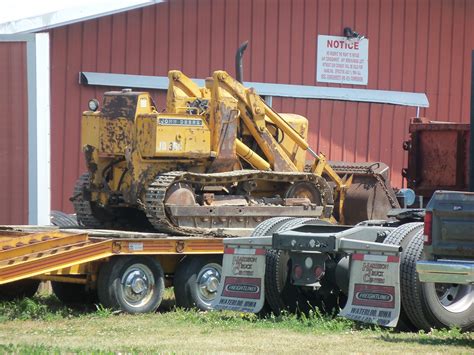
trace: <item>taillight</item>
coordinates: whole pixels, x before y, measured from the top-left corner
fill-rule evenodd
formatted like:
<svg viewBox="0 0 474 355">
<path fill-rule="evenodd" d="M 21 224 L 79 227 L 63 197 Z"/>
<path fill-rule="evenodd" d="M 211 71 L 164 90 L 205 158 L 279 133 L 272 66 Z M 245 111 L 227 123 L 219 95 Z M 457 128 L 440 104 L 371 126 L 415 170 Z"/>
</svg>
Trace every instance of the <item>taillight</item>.
<svg viewBox="0 0 474 355">
<path fill-rule="evenodd" d="M 318 265 L 314 269 L 314 274 L 317 280 L 319 280 L 323 277 L 325 272 L 323 267 Z"/>
<path fill-rule="evenodd" d="M 425 215 L 424 222 L 424 244 L 427 245 L 431 245 L 432 243 L 432 212 L 428 211 L 427 210 Z"/>
<path fill-rule="evenodd" d="M 301 279 L 301 278 L 303 274 L 303 269 L 300 265 L 296 265 L 293 271 L 294 279 L 297 280 Z"/>
</svg>

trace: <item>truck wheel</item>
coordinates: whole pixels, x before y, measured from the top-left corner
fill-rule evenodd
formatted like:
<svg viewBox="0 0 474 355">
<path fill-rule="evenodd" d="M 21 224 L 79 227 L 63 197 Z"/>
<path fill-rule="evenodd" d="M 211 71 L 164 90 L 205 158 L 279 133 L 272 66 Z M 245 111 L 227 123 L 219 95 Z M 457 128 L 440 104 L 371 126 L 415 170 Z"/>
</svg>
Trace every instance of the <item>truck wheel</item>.
<svg viewBox="0 0 474 355">
<path fill-rule="evenodd" d="M 463 285 L 432 283 L 421 283 L 416 272 L 416 262 L 422 258 L 423 248 L 423 231 L 419 231 L 413 238 L 402 255 L 401 266 L 402 276 L 401 281 L 402 303 L 411 321 L 420 329 L 428 331 L 432 328 L 440 328 L 456 326 L 465 331 L 470 330 L 474 327 L 474 294 L 472 291 L 472 285 Z"/>
<path fill-rule="evenodd" d="M 282 310 L 286 309 L 292 312 L 300 312 L 307 313 L 312 309 L 321 306 L 321 298 L 319 294 L 313 290 L 298 286 L 294 286 L 291 282 L 291 261 L 287 252 L 272 250 L 268 250 L 266 254 L 265 293 L 265 297 L 272 311 L 276 314 L 280 314 Z M 322 224 L 329 224 L 327 222 L 312 218 L 292 218 L 288 220 L 275 220 L 274 224 L 267 229 L 266 235 L 271 235 L 276 232 L 284 231 L 292 228 L 298 225 L 310 222 L 319 222 Z"/>
<path fill-rule="evenodd" d="M 94 292 L 87 290 L 85 284 L 79 284 L 63 282 L 52 281 L 51 283 L 53 292 L 60 301 L 65 304 L 89 304 L 95 301 L 95 297 Z"/>
<path fill-rule="evenodd" d="M 211 304 L 217 295 L 217 291 L 221 280 L 222 270 L 222 256 L 187 256 L 179 264 L 175 274 L 174 283 L 174 288 L 176 303 L 177 307 L 190 308 L 195 307 L 200 310 L 206 311 L 211 309 Z"/>
<path fill-rule="evenodd" d="M 29 279 L 25 279 L 17 281 L 11 282 L 0 286 L 0 300 L 6 301 L 10 301 L 16 299 L 20 299 L 26 297 L 32 298 L 38 289 L 41 280 Z"/>
<path fill-rule="evenodd" d="M 265 288 L 265 295 L 269 305 L 274 314 L 279 315 L 283 310 L 287 310 L 293 313 L 299 312 L 303 313 L 307 313 L 314 308 L 322 306 L 322 300 L 318 292 L 308 288 L 298 286 L 294 286 L 291 282 L 291 261 L 287 252 L 271 250 L 267 252 L 266 259 Z"/>
<path fill-rule="evenodd" d="M 415 234 L 420 231 L 423 227 L 423 223 L 417 222 L 413 223 L 408 223 L 401 226 L 392 231 L 386 238 L 383 243 L 386 244 L 402 246 L 403 251 L 404 250 Z M 415 331 L 416 327 L 411 321 L 408 316 L 402 302 L 399 319 L 397 326 L 397 329 L 404 331 Z"/>
<path fill-rule="evenodd" d="M 98 291 L 99 301 L 106 307 L 121 310 L 128 313 L 146 313 L 156 311 L 162 300 L 164 289 L 164 273 L 159 261 L 154 258 L 146 256 L 119 256 L 114 258 L 102 266 L 99 272 L 98 283 Z"/>
<path fill-rule="evenodd" d="M 424 295 L 424 300 L 435 318 L 440 323 L 441 327 L 447 327 L 456 326 L 460 328 L 464 331 L 469 331 L 474 329 L 474 292 L 473 285 L 433 283 L 422 283 L 422 287 Z"/>
</svg>

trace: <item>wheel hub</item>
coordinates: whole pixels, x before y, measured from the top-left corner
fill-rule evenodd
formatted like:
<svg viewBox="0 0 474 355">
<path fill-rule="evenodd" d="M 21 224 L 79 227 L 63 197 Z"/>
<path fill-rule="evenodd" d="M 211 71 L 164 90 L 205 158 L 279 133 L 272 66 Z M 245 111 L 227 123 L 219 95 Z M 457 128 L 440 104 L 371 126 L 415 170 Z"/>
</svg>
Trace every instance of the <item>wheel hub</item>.
<svg viewBox="0 0 474 355">
<path fill-rule="evenodd" d="M 136 276 L 138 277 L 134 277 L 131 282 L 131 288 L 133 292 L 138 294 L 143 292 L 147 290 L 146 280 L 145 280 L 140 276 Z"/>
<path fill-rule="evenodd" d="M 214 267 L 210 266 L 203 269 L 198 276 L 198 287 L 201 298 L 205 300 L 211 300 L 215 298 L 218 287 L 220 282 L 221 276 L 221 271 Z"/>
<path fill-rule="evenodd" d="M 452 312 L 463 312 L 471 306 L 472 301 L 472 285 L 453 284 L 439 283 L 435 283 L 435 288 L 438 299 L 441 305 L 446 309 Z"/>
<path fill-rule="evenodd" d="M 129 267 L 123 275 L 122 282 L 121 281 L 124 299 L 130 306 L 139 307 L 147 303 L 152 296 L 153 292 L 154 280 L 152 272 L 146 265 L 141 264 L 137 264 Z"/>
</svg>

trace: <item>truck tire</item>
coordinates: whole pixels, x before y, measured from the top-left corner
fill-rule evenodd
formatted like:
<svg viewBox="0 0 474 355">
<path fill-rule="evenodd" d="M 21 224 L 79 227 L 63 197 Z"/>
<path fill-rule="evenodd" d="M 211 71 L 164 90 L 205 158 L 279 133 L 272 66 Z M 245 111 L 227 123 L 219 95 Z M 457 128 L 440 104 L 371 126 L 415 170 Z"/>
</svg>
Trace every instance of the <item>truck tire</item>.
<svg viewBox="0 0 474 355">
<path fill-rule="evenodd" d="M 10 301 L 16 299 L 20 299 L 26 297 L 30 298 L 34 296 L 38 289 L 41 280 L 29 279 L 24 279 L 17 281 L 11 282 L 0 286 L 0 300 L 5 301 Z"/>
<path fill-rule="evenodd" d="M 412 223 L 408 223 L 401 226 L 392 231 L 386 238 L 383 243 L 386 244 L 402 246 L 403 251 L 404 250 L 415 234 L 423 228 L 423 223 L 417 222 Z M 408 316 L 402 302 L 401 306 L 399 320 L 396 328 L 401 331 L 413 331 L 417 330 L 415 325 L 411 321 Z"/>
<path fill-rule="evenodd" d="M 266 254 L 265 293 L 265 298 L 274 314 L 279 315 L 283 310 L 287 310 L 291 312 L 298 312 L 307 313 L 316 307 L 321 307 L 321 298 L 319 294 L 313 290 L 305 287 L 295 286 L 291 283 L 291 261 L 288 253 L 280 250 L 268 250 Z M 322 224 L 329 223 L 313 218 L 292 218 L 287 220 L 279 221 L 275 219 L 275 223 L 269 227 L 266 233 L 271 234 L 287 230 L 299 225 L 310 222 L 319 222 Z"/>
<path fill-rule="evenodd" d="M 95 293 L 91 291 L 86 289 L 86 285 L 82 284 L 52 281 L 51 283 L 53 292 L 60 301 L 65 304 L 89 304 L 94 302 L 96 297 Z"/>
<path fill-rule="evenodd" d="M 176 303 L 176 307 L 191 308 L 196 308 L 203 311 L 211 310 L 211 304 L 217 295 L 218 287 L 221 280 L 222 270 L 222 256 L 215 256 L 187 256 L 181 261 L 177 268 L 174 279 L 174 288 Z"/>
<path fill-rule="evenodd" d="M 474 310 L 472 285 L 460 285 L 429 283 L 421 283 L 416 272 L 416 262 L 421 260 L 423 252 L 423 231 L 419 231 L 413 238 L 402 255 L 401 266 L 401 283 L 402 303 L 412 323 L 420 329 L 428 331 L 432 328 L 442 328 L 456 326 L 465 331 L 473 329 L 474 325 Z"/>
<path fill-rule="evenodd" d="M 264 221 L 258 225 L 257 226 L 252 233 L 250 237 L 267 236 L 271 236 L 278 227 L 282 224 L 288 221 L 296 219 L 293 217 L 274 217 Z"/>
<path fill-rule="evenodd" d="M 105 307 L 120 310 L 127 313 L 147 313 L 156 311 L 162 301 L 164 289 L 164 272 L 158 260 L 152 257 L 146 256 L 118 256 L 113 258 L 107 263 L 103 264 L 99 272 L 98 283 L 98 292 L 99 300 Z"/>
<path fill-rule="evenodd" d="M 385 244 L 398 245 L 403 247 L 407 245 L 411 240 L 411 239 L 419 230 L 423 228 L 423 222 L 414 222 L 412 223 L 408 223 L 398 227 L 389 234 L 386 238 L 383 243 Z"/>
</svg>

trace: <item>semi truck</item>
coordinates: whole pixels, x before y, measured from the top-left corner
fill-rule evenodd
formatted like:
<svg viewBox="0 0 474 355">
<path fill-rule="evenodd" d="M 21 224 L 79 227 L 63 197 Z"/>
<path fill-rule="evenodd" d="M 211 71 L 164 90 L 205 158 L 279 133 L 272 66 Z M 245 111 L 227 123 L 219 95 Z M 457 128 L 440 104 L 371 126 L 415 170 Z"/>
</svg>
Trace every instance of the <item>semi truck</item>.
<svg viewBox="0 0 474 355">
<path fill-rule="evenodd" d="M 222 278 L 217 297 L 212 303 L 213 308 L 257 313 L 267 306 L 276 314 L 284 310 L 306 312 L 316 307 L 328 312 L 340 309 L 340 315 L 358 321 L 394 327 L 404 330 L 414 330 L 456 326 L 465 331 L 472 330 L 474 326 L 474 222 L 474 193 L 436 191 L 426 211 L 419 209 L 391 211 L 390 219 L 366 221 L 354 226 L 333 225 L 317 220 L 275 218 L 264 222 L 256 228 L 251 237 L 224 240 L 225 249 Z M 277 263 L 281 268 L 273 268 L 275 258 L 284 262 Z"/>
</svg>

